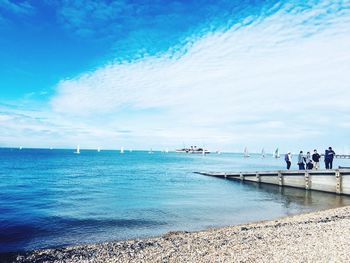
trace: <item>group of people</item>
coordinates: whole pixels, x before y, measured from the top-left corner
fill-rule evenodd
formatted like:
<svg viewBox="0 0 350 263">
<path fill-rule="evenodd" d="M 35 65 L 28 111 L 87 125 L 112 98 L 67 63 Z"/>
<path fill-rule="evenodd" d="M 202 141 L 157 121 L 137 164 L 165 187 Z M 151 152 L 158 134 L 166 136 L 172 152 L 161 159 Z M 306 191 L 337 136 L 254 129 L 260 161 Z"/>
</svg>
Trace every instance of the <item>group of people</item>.
<svg viewBox="0 0 350 263">
<path fill-rule="evenodd" d="M 303 170 L 308 169 L 308 170 L 315 169 L 317 169 L 316 170 L 320 168 L 320 162 L 321 156 L 317 151 L 315 148 L 313 155 L 309 151 L 305 156 L 302 150 L 299 154 L 298 157 L 298 163 L 299 170 Z M 333 167 L 333 161 L 335 154 L 331 146 L 329 148 L 325 150 L 324 158 L 325 164 L 325 168 L 328 169 L 332 169 Z M 292 156 L 291 152 L 288 152 L 285 156 L 285 160 L 287 165 L 287 169 L 289 170 L 291 166 L 292 160 Z"/>
</svg>

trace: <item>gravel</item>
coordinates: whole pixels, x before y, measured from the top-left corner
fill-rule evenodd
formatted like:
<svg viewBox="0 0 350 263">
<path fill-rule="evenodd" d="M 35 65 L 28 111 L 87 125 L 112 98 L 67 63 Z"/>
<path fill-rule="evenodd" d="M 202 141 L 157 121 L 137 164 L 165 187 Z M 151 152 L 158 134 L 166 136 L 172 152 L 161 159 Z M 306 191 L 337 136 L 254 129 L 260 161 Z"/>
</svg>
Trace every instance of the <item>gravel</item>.
<svg viewBox="0 0 350 263">
<path fill-rule="evenodd" d="M 343 207 L 334 209 L 287 217 L 282 219 L 194 232 L 170 232 L 160 237 L 147 239 L 109 242 L 100 244 L 73 246 L 56 249 L 37 250 L 24 254 L 14 256 L 14 262 L 153 262 L 239 262 L 350 262 L 350 207 Z"/>
</svg>

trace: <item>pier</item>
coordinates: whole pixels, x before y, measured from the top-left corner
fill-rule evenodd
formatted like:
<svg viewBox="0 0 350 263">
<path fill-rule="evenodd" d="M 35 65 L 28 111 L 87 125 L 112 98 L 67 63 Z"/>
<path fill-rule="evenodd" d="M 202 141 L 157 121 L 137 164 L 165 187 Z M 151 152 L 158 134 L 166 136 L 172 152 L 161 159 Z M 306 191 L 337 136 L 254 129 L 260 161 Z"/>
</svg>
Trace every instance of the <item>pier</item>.
<svg viewBox="0 0 350 263">
<path fill-rule="evenodd" d="M 350 155 L 348 154 L 336 154 L 334 157 L 338 159 L 350 159 Z M 323 154 L 321 154 L 321 157 L 323 158 L 326 156 Z"/>
<path fill-rule="evenodd" d="M 342 159 L 350 159 L 350 155 L 344 154 L 337 154 L 336 156 L 335 154 L 335 158 Z"/>
<path fill-rule="evenodd" d="M 290 170 L 268 171 L 244 172 L 195 172 L 198 174 L 233 180 L 259 183 L 277 185 L 283 187 L 290 187 L 299 188 L 307 190 L 313 190 L 326 192 L 345 195 L 350 195 L 350 168 L 345 169 L 323 170 Z"/>
</svg>

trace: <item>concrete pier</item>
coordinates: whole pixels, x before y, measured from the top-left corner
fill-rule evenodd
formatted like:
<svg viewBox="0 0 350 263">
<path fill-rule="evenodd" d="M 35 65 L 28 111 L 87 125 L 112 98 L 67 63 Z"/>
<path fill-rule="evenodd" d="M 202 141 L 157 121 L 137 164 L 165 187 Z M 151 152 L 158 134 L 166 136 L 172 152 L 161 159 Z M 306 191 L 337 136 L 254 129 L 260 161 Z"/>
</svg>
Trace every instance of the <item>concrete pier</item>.
<svg viewBox="0 0 350 263">
<path fill-rule="evenodd" d="M 334 156 L 336 157 L 334 158 L 345 159 L 350 159 L 350 155 L 342 154 L 338 154 Z"/>
<path fill-rule="evenodd" d="M 350 169 L 336 169 L 334 170 L 290 170 L 268 171 L 244 172 L 196 172 L 197 174 L 235 180 L 276 185 L 281 186 L 300 188 L 307 190 L 314 190 L 345 195 L 350 195 Z"/>
</svg>

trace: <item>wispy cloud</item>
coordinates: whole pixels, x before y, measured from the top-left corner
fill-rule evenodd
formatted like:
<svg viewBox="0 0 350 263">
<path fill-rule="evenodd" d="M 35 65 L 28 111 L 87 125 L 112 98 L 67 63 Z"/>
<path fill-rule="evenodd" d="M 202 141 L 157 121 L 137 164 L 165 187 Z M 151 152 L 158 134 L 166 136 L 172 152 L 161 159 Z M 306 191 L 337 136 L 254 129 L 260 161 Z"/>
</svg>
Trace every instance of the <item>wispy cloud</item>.
<svg viewBox="0 0 350 263">
<path fill-rule="evenodd" d="M 128 9 L 128 5 L 123 1 L 114 1 L 110 2 L 100 1 L 83 1 L 75 0 L 71 1 L 63 0 L 57 7 L 59 20 L 60 18 L 63 24 L 63 25 L 80 35 L 88 35 L 92 36 L 97 35 L 101 35 L 104 31 L 106 34 L 111 33 L 112 27 L 116 30 L 118 26 L 115 22 L 121 17 L 123 12 Z"/>
<path fill-rule="evenodd" d="M 127 109 L 141 112 L 150 109 L 157 109 L 156 115 L 148 114 L 148 120 L 142 115 L 134 115 L 127 119 L 113 119 L 121 125 L 131 125 L 140 134 L 152 131 L 152 127 L 156 127 L 160 130 L 156 134 L 169 140 L 190 140 L 220 141 L 227 145 L 255 145 L 264 141 L 268 144 L 288 144 L 287 140 L 316 141 L 328 140 L 330 144 L 335 141 L 328 129 L 330 124 L 335 127 L 348 118 L 350 92 L 349 86 L 350 54 L 347 50 L 350 45 L 350 16 L 349 1 L 310 1 L 301 5 L 286 4 L 267 16 L 249 18 L 227 30 L 213 32 L 191 42 L 178 56 L 172 52 L 159 57 L 147 57 L 134 63 L 112 63 L 92 72 L 85 73 L 73 79 L 61 81 L 57 87 L 57 94 L 51 101 L 54 111 L 87 120 L 93 116 L 117 115 L 121 111 Z M 344 127 L 336 133 L 345 134 Z"/>
<path fill-rule="evenodd" d="M 77 119 L 68 119 L 53 113 L 42 104 L 41 107 L 33 102 L 32 109 L 28 108 L 28 104 L 18 107 L 18 105 L 0 105 L 0 146 L 7 146 L 46 147 L 52 146 L 59 147 L 75 147 L 76 144 L 80 144 L 84 147 L 91 148 L 100 147 L 111 148 L 111 139 L 121 142 L 121 138 L 128 138 L 132 132 L 127 130 L 118 130 L 107 126 L 107 128 L 99 127 L 92 121 L 88 122 L 87 120 L 81 121 Z M 107 142 L 102 138 L 108 138 Z M 114 148 L 118 146 L 116 144 Z"/>
<path fill-rule="evenodd" d="M 33 7 L 29 2 L 25 1 L 17 2 L 19 1 L 4 0 L 0 0 L 0 9 L 7 10 L 5 11 L 11 12 L 17 14 L 31 14 L 34 12 L 34 8 Z"/>
<path fill-rule="evenodd" d="M 134 61 L 114 61 L 93 71 L 83 73 L 75 78 L 62 80 L 57 84 L 56 91 L 50 102 L 51 108 L 42 108 L 37 113 L 19 111 L 7 106 L 0 117 L 1 127 L 11 127 L 11 135 L 8 128 L 0 128 L 3 141 L 18 141 L 29 133 L 33 144 L 41 138 L 41 142 L 67 146 L 72 145 L 115 147 L 122 146 L 136 148 L 176 147 L 183 143 L 205 145 L 214 148 L 241 150 L 246 145 L 253 149 L 283 147 L 287 150 L 297 150 L 299 146 L 310 147 L 320 147 L 326 145 L 349 145 L 349 126 L 343 124 L 349 122 L 350 73 L 350 1 L 329 1 L 325 0 L 275 5 L 261 13 L 248 16 L 234 23 L 227 21 L 229 25 L 215 26 L 213 30 L 203 29 L 204 33 L 188 39 L 186 46 L 172 47 L 168 52 L 155 56 L 146 56 Z M 83 29 L 89 14 L 80 13 L 76 17 L 69 4 L 64 12 L 72 27 Z M 109 21 L 109 10 L 102 14 L 93 14 L 102 21 Z M 84 8 L 96 11 L 98 4 L 88 2 Z"/>
<path fill-rule="evenodd" d="M 254 15 L 259 13 L 261 9 L 270 7 L 274 1 L 242 1 L 220 0 L 213 1 L 199 0 L 179 1 L 175 0 L 161 1 L 152 1 L 144 0 L 134 1 L 130 0 L 114 1 L 103 0 L 97 1 L 66 0 L 58 2 L 48 2 L 56 7 L 56 15 L 61 24 L 71 36 L 77 36 L 81 38 L 102 42 L 107 39 L 111 42 L 115 59 L 121 61 L 126 59 L 131 60 L 145 56 L 159 54 L 178 44 L 182 44 L 188 40 L 188 36 L 202 36 L 207 32 L 223 27 L 227 28 L 249 14 Z"/>
</svg>

